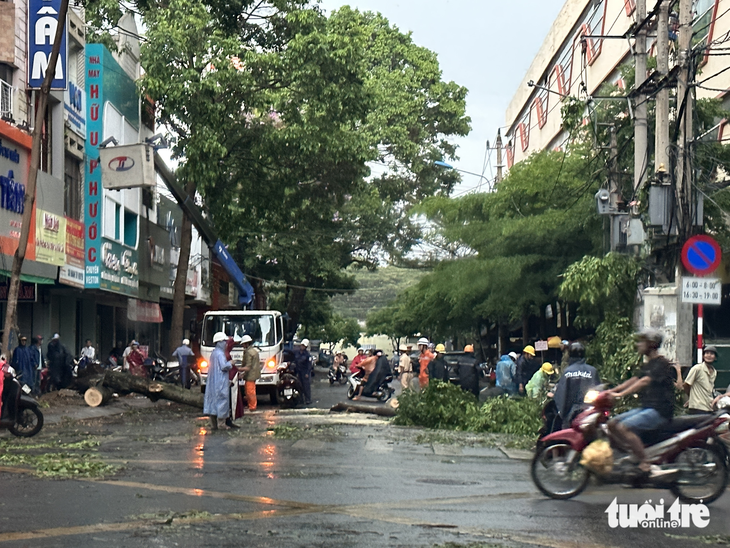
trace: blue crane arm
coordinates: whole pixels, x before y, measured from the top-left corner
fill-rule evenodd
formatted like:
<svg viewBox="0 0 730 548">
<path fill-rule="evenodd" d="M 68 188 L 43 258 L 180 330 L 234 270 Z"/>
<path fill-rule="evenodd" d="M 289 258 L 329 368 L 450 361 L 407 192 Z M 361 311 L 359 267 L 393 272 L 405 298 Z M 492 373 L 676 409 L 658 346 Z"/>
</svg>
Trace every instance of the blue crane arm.
<svg viewBox="0 0 730 548">
<path fill-rule="evenodd" d="M 254 293 L 253 288 L 228 251 L 226 247 L 218 238 L 212 226 L 202 214 L 195 203 L 178 184 L 175 174 L 173 174 L 155 151 L 155 164 L 161 173 L 163 179 L 183 211 L 187 215 L 215 256 L 226 271 L 239 292 L 239 305 L 248 305 L 253 301 Z"/>
</svg>

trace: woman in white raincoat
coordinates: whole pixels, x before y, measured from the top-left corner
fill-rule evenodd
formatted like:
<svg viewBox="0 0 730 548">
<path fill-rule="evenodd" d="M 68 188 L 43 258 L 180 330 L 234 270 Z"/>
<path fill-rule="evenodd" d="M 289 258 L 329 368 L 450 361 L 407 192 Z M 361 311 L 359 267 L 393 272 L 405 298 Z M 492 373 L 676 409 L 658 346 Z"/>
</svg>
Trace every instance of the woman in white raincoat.
<svg viewBox="0 0 730 548">
<path fill-rule="evenodd" d="M 204 414 L 211 417 L 211 428 L 214 430 L 218 429 L 218 419 L 226 420 L 230 415 L 229 397 L 229 388 L 230 384 L 228 372 L 233 365 L 225 358 L 225 348 L 228 337 L 225 333 L 219 332 L 214 335 L 213 340 L 215 347 L 210 358 L 204 402 Z"/>
</svg>

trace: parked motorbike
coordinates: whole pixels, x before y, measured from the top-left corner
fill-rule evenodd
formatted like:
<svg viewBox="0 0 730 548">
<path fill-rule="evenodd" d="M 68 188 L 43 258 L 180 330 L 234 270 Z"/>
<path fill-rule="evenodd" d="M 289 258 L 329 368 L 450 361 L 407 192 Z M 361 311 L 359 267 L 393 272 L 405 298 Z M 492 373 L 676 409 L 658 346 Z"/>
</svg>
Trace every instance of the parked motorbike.
<svg viewBox="0 0 730 548">
<path fill-rule="evenodd" d="M 567 499 L 577 496 L 586 488 L 591 474 L 604 484 L 628 484 L 639 487 L 668 489 L 684 502 L 706 504 L 715 500 L 724 493 L 728 483 L 728 452 L 719 435 L 728 431 L 730 416 L 726 408 L 710 414 L 675 417 L 668 426 L 644 438 L 646 456 L 649 462 L 658 468 L 657 473 L 647 474 L 639 471 L 628 453 L 618 448 L 607 427 L 612 404 L 607 393 L 590 390 L 586 396 L 587 407 L 573 419 L 569 428 L 545 435 L 539 442 L 531 467 L 531 475 L 535 484 L 544 495 L 556 499 Z M 608 440 L 614 464 L 597 469 L 581 464 L 584 451 L 595 440 Z"/>
<path fill-rule="evenodd" d="M 294 363 L 284 361 L 278 365 L 277 370 L 279 374 L 279 380 L 276 387 L 279 404 L 283 407 L 295 407 L 302 400 L 303 388 L 296 373 Z"/>
<path fill-rule="evenodd" d="M 168 362 L 156 352 L 155 352 L 153 356 L 146 358 L 143 365 L 148 369 L 148 376 L 151 380 L 173 384 L 181 384 L 180 376 L 179 363 L 177 362 Z"/>
<path fill-rule="evenodd" d="M 19 382 L 12 367 L 7 367 L 7 373 L 0 367 L 0 375 L 4 375 L 2 386 L 2 409 L 0 417 L 0 428 L 6 428 L 14 435 L 20 437 L 31 437 L 37 434 L 42 428 L 44 420 L 37 401 L 29 396 L 31 389 L 28 385 Z"/>
<path fill-rule="evenodd" d="M 328 375 L 330 386 L 336 382 L 343 384 L 347 381 L 347 369 L 344 363 L 343 363 L 336 367 L 335 368 L 334 364 L 328 369 Z"/>
<path fill-rule="evenodd" d="M 385 376 L 372 395 L 368 396 L 383 402 L 387 401 L 391 397 L 395 390 L 389 385 L 393 380 L 392 374 Z M 347 391 L 347 398 L 352 400 L 359 392 L 360 386 L 364 384 L 363 377 L 358 373 L 351 374 L 348 380 L 349 385 Z"/>
</svg>

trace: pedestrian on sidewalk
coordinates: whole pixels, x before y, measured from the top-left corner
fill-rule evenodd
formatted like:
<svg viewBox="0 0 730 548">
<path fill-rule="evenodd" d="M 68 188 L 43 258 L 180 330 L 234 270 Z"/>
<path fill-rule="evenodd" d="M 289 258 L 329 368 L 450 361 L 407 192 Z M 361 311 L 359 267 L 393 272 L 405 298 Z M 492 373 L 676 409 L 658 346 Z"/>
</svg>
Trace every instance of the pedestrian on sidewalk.
<svg viewBox="0 0 730 548">
<path fill-rule="evenodd" d="M 692 367 L 683 383 L 683 390 L 689 395 L 688 408 L 688 414 L 700 414 L 711 413 L 713 409 L 713 394 L 714 386 L 717 375 L 717 371 L 714 366 L 717 356 L 717 350 L 715 346 L 710 345 L 705 347 L 703 354 L 703 362 L 697 364 Z"/>
<path fill-rule="evenodd" d="M 42 335 L 38 335 L 32 339 L 32 343 L 29 351 L 35 368 L 34 385 L 34 390 L 35 394 L 40 394 L 43 387 L 41 386 L 42 372 L 45 365 L 42 345 L 43 339 Z"/>
<path fill-rule="evenodd" d="M 184 338 L 181 345 L 173 352 L 172 357 L 178 359 L 182 387 L 186 389 L 190 388 L 191 381 L 190 374 L 190 365 L 194 359 L 194 354 L 190 347 L 190 341 L 188 338 Z"/>
<path fill-rule="evenodd" d="M 261 377 L 261 367 L 259 351 L 253 344 L 252 338 L 248 335 L 244 335 L 241 341 L 244 350 L 242 364 L 242 369 L 245 385 L 244 386 L 247 404 L 249 411 L 255 411 L 257 408 L 256 381 Z"/>
<path fill-rule="evenodd" d="M 310 382 L 311 378 L 311 356 L 307 349 L 309 345 L 309 340 L 305 338 L 301 342 L 298 349 L 295 353 L 294 359 L 297 375 L 301 383 L 305 402 L 308 405 L 312 403 L 311 394 L 311 386 Z"/>
<path fill-rule="evenodd" d="M 142 377 L 148 377 L 147 370 L 144 366 L 144 356 L 139 349 L 139 344 L 135 339 L 131 344 L 131 350 L 127 356 L 126 360 L 129 365 L 129 371 L 132 375 Z"/>
<path fill-rule="evenodd" d="M 70 385 L 72 378 L 71 356 L 66 349 L 61 343 L 59 334 L 57 332 L 47 346 L 47 358 L 49 362 L 50 384 L 50 388 L 56 390 L 68 387 Z"/>
<path fill-rule="evenodd" d="M 12 356 L 11 365 L 15 370 L 20 380 L 21 384 L 26 384 L 33 390 L 35 381 L 35 370 L 33 358 L 30 352 L 30 348 L 26 346 L 27 340 L 27 336 L 19 335 L 19 345 L 14 351 Z"/>
<path fill-rule="evenodd" d="M 209 364 L 206 389 L 204 399 L 204 414 L 211 418 L 211 430 L 217 430 L 219 419 L 226 421 L 230 416 L 229 388 L 230 382 L 228 372 L 232 366 L 225 356 L 225 349 L 228 336 L 223 332 L 217 332 L 213 338 L 215 348 L 211 354 Z"/>
</svg>

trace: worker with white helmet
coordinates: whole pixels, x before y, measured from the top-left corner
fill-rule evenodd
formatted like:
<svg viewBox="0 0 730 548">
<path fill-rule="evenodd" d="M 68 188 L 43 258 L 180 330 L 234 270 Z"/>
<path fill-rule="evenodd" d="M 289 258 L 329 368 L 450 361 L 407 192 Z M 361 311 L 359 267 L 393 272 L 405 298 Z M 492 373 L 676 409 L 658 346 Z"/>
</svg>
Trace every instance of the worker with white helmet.
<svg viewBox="0 0 730 548">
<path fill-rule="evenodd" d="M 190 365 L 194 360 L 194 354 L 190 347 L 190 339 L 184 338 L 181 345 L 173 352 L 172 357 L 178 359 L 182 387 L 188 389 L 190 388 Z"/>
<path fill-rule="evenodd" d="M 294 359 L 297 375 L 302 385 L 303 396 L 307 405 L 312 403 L 311 394 L 311 366 L 312 368 L 310 352 L 308 352 L 309 340 L 305 338 L 301 340 L 300 344 L 294 353 Z"/>
<path fill-rule="evenodd" d="M 405 345 L 400 345 L 399 351 L 401 353 L 399 362 L 400 378 L 401 383 L 404 390 L 411 388 L 411 382 L 413 378 L 413 369 L 411 360 L 408 351 L 408 347 Z"/>
<path fill-rule="evenodd" d="M 212 430 L 218 430 L 218 419 L 227 420 L 230 416 L 229 388 L 230 384 L 228 372 L 232 366 L 231 362 L 226 359 L 225 349 L 228 336 L 223 332 L 219 332 L 214 335 L 213 340 L 215 347 L 210 357 L 204 403 L 204 413 L 210 417 Z"/>
<path fill-rule="evenodd" d="M 420 353 L 418 358 L 420 369 L 418 379 L 420 388 L 423 389 L 428 386 L 429 378 L 428 366 L 435 356 L 429 349 L 429 340 L 423 336 L 417 342 Z"/>
</svg>

